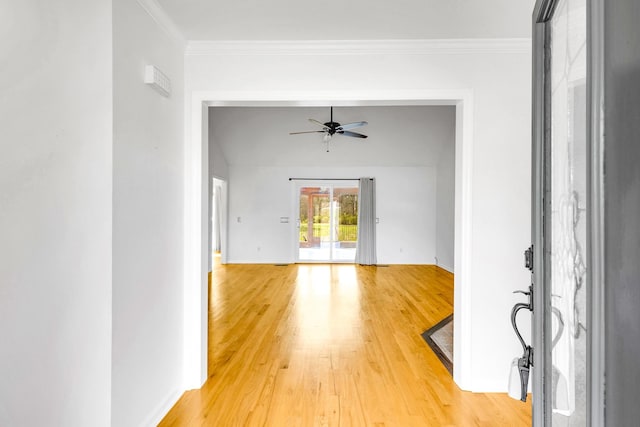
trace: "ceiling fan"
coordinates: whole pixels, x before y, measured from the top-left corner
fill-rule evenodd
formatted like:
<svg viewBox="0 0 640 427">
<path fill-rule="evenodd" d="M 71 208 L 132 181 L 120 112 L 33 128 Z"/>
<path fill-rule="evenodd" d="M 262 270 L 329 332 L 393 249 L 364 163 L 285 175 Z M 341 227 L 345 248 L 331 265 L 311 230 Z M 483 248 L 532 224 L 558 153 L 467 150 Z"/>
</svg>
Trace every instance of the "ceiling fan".
<svg viewBox="0 0 640 427">
<path fill-rule="evenodd" d="M 314 119 L 309 119 L 309 121 L 322 127 L 322 130 L 295 132 L 291 132 L 290 135 L 312 133 L 324 133 L 323 141 L 327 143 L 327 152 L 328 150 L 328 144 L 330 139 L 336 134 L 359 138 L 367 138 L 367 135 L 366 135 L 349 130 L 369 124 L 365 121 L 355 122 L 342 125 L 339 123 L 333 121 L 333 107 L 331 107 L 330 118 L 330 122 L 323 123 Z"/>
</svg>

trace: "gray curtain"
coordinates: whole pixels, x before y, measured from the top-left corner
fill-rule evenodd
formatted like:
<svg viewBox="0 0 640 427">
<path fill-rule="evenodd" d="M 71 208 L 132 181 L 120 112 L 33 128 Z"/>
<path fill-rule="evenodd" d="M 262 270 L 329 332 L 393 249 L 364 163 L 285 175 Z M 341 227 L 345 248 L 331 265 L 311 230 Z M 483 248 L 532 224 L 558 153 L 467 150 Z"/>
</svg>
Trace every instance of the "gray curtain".
<svg viewBox="0 0 640 427">
<path fill-rule="evenodd" d="M 355 262 L 364 265 L 377 265 L 376 252 L 376 215 L 375 208 L 376 204 L 375 187 L 375 180 L 372 178 L 359 178 L 358 217 L 358 230 Z"/>
</svg>

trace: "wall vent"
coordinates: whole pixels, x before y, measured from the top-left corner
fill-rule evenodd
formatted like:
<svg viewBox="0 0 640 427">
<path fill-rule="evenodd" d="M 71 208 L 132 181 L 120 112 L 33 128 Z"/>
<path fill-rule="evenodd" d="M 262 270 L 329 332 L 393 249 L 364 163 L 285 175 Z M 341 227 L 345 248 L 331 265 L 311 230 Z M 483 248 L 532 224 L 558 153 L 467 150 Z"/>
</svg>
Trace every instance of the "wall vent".
<svg viewBox="0 0 640 427">
<path fill-rule="evenodd" d="M 153 65 L 147 65 L 145 68 L 145 73 L 144 82 L 148 84 L 162 95 L 169 98 L 171 91 L 171 86 L 170 79 L 155 66 Z"/>
</svg>

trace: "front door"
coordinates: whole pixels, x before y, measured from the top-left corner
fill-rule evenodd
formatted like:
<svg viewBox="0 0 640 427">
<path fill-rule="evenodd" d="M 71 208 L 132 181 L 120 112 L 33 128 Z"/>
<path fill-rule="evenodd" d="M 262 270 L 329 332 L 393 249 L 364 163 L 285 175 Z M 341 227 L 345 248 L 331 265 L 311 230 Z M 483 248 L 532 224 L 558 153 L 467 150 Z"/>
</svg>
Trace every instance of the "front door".
<svg viewBox="0 0 640 427">
<path fill-rule="evenodd" d="M 534 15 L 534 137 L 533 164 L 533 224 L 532 228 L 533 248 L 532 278 L 533 284 L 533 423 L 539 426 L 586 426 L 588 418 L 588 383 L 589 299 L 587 290 L 588 161 L 587 122 L 587 0 L 544 0 L 537 3 Z"/>
</svg>

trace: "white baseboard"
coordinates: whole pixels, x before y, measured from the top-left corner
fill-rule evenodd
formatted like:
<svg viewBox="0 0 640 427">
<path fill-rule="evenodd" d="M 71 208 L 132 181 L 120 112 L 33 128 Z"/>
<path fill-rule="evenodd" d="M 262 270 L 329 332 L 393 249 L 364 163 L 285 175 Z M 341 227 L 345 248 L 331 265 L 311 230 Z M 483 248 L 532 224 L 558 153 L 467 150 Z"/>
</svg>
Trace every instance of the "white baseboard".
<svg viewBox="0 0 640 427">
<path fill-rule="evenodd" d="M 140 427 L 155 427 L 159 424 L 169 411 L 175 404 L 182 395 L 184 391 L 176 389 L 169 394 L 147 417 L 140 425 Z"/>
<path fill-rule="evenodd" d="M 452 274 L 454 274 L 454 270 L 453 268 L 446 265 L 440 264 L 435 264 L 439 267 L 447 271 Z"/>
</svg>

